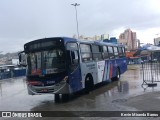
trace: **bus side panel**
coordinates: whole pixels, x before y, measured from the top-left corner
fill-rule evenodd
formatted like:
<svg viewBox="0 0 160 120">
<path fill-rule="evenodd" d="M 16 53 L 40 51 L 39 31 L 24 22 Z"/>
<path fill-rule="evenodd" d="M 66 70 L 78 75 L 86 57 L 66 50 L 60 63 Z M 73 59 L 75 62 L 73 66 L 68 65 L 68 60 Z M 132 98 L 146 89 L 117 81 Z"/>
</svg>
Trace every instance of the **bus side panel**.
<svg viewBox="0 0 160 120">
<path fill-rule="evenodd" d="M 105 66 L 105 61 L 98 61 L 96 67 L 97 78 L 96 79 L 96 83 L 99 83 L 103 81 L 103 78 Z"/>
<path fill-rule="evenodd" d="M 81 74 L 80 65 L 79 65 L 74 72 L 70 73 L 69 74 L 69 84 L 71 88 L 71 91 L 74 92 L 81 90 L 83 86 L 82 85 L 82 79 Z"/>
<path fill-rule="evenodd" d="M 121 62 L 120 69 L 122 75 L 126 70 L 127 72 L 127 61 L 125 57 L 123 58 L 121 58 Z"/>
<path fill-rule="evenodd" d="M 91 74 L 93 78 L 94 84 L 96 84 L 104 81 L 108 81 L 110 78 L 110 74 L 112 73 L 111 70 L 112 65 L 111 61 L 105 60 L 107 61 L 102 61 L 87 63 L 81 63 L 82 76 L 83 84 L 83 88 L 85 88 L 85 79 L 87 74 Z"/>
<path fill-rule="evenodd" d="M 110 72 L 112 65 L 110 61 L 108 60 L 105 61 L 104 72 L 103 77 L 103 81 L 109 81 L 110 79 L 110 75 L 111 73 Z"/>
<path fill-rule="evenodd" d="M 116 73 L 117 63 L 115 59 L 111 59 L 109 63 L 110 63 L 110 79 L 116 76 Z"/>
<path fill-rule="evenodd" d="M 81 66 L 82 80 L 83 88 L 85 88 L 85 79 L 87 74 L 91 74 L 93 78 L 94 84 L 98 83 L 97 82 L 97 78 L 96 65 L 97 67 L 96 62 L 85 62 L 87 63 L 83 62 L 82 64 L 81 62 Z"/>
<path fill-rule="evenodd" d="M 120 58 L 116 59 L 114 66 L 113 75 L 114 78 L 116 75 L 116 70 L 118 66 L 120 69 L 120 74 L 123 74 L 127 69 L 127 67 L 126 58 Z"/>
</svg>

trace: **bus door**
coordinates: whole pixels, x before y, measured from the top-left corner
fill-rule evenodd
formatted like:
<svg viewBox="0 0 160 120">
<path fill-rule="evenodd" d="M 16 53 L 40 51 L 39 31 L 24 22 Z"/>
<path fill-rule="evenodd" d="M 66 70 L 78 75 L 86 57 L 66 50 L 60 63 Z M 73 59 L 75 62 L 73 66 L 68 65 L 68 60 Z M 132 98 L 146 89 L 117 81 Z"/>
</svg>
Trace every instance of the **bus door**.
<svg viewBox="0 0 160 120">
<path fill-rule="evenodd" d="M 68 69 L 69 83 L 74 93 L 75 92 L 79 90 L 82 89 L 82 84 L 81 79 L 82 81 L 81 75 L 80 62 L 79 57 L 78 44 L 74 42 L 71 42 L 67 43 L 67 55 Z"/>
</svg>

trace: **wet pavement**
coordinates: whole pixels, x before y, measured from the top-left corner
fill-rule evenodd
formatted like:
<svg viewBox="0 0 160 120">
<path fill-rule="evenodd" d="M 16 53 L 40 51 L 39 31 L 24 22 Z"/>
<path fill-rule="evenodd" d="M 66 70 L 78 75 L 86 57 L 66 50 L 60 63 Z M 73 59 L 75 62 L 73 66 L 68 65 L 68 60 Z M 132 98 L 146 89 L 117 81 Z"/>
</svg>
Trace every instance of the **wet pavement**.
<svg viewBox="0 0 160 120">
<path fill-rule="evenodd" d="M 68 101 L 61 101 L 57 103 L 54 100 L 54 95 L 50 94 L 46 95 L 33 95 L 35 96 L 28 95 L 25 81 L 25 77 L 17 78 L 10 79 L 0 80 L 0 111 L 56 111 L 138 111 L 160 111 L 160 103 L 159 105 L 160 97 L 160 86 L 158 83 L 157 87 L 153 88 L 148 88 L 144 89 L 141 85 L 143 81 L 141 76 L 142 76 L 139 66 L 134 66 L 133 69 L 131 68 L 120 77 L 122 78 L 118 81 L 115 81 L 103 86 L 97 88 L 90 93 L 88 94 L 84 94 L 71 96 L 70 100 Z M 76 119 L 94 119 L 105 119 L 107 118 L 89 117 L 80 117 Z M 123 120 L 126 119 L 135 119 L 134 117 L 129 117 L 127 118 L 121 117 L 117 119 Z M 150 119 L 154 119 L 151 117 L 147 118 L 141 117 L 136 117 L 136 119 Z M 114 117 L 111 117 L 106 119 L 115 120 L 118 118 Z M 51 119 L 53 118 L 40 118 L 44 120 Z M 57 119 L 62 119 L 60 120 L 67 119 L 62 117 L 63 118 L 58 117 Z M 12 119 L 17 120 L 22 118 L 9 118 Z M 8 118 L 0 118 L 1 119 L 5 119 L 7 120 Z M 24 118 L 27 119 L 35 119 L 33 118 Z M 69 119 L 74 119 L 76 118 L 66 118 Z M 155 119 L 159 120 L 159 118 L 153 118 Z"/>
</svg>

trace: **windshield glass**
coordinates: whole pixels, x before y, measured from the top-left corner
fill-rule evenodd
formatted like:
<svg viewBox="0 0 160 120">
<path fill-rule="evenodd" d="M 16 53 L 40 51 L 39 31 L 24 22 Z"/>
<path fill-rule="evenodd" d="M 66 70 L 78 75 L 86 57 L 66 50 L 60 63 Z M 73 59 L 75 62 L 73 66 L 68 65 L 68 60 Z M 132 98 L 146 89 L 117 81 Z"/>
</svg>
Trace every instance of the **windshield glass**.
<svg viewBox="0 0 160 120">
<path fill-rule="evenodd" d="M 64 51 L 61 49 L 54 49 L 52 50 L 39 52 L 31 53 L 27 54 L 28 70 L 28 74 L 31 75 L 42 75 L 56 73 L 63 72 L 65 69 L 65 58 Z"/>
</svg>

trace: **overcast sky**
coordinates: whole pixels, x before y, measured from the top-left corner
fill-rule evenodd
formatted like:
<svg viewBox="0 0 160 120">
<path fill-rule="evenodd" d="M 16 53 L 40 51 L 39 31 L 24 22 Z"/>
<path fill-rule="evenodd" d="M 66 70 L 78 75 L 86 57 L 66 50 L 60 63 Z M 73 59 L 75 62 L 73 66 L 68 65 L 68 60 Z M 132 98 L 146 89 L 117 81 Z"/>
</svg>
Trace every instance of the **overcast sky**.
<svg viewBox="0 0 160 120">
<path fill-rule="evenodd" d="M 89 36 L 100 35 L 105 33 L 118 38 L 120 33 L 124 32 L 125 29 L 130 28 L 132 31 L 137 32 L 137 38 L 141 40 L 141 42 L 146 43 L 153 43 L 153 38 L 159 36 L 155 34 L 160 33 L 160 13 L 159 0 L 0 0 L 0 51 L 3 51 L 3 53 L 9 52 L 13 52 L 23 50 L 23 44 L 29 41 L 39 38 L 49 37 L 64 36 L 71 37 L 75 34 L 77 34 L 76 30 L 75 7 L 70 5 L 77 2 L 81 5 L 77 7 L 78 13 L 79 31 L 80 35 Z"/>
</svg>

